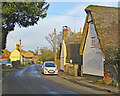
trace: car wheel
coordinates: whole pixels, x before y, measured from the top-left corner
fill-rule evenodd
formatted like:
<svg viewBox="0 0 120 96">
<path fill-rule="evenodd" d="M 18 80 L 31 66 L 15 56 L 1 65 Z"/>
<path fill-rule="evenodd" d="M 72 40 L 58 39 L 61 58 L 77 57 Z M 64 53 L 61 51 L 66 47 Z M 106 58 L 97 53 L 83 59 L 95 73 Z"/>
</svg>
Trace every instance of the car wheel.
<svg viewBox="0 0 120 96">
<path fill-rule="evenodd" d="M 12 66 L 8 65 L 9 68 L 12 68 L 10 67 Z"/>
</svg>

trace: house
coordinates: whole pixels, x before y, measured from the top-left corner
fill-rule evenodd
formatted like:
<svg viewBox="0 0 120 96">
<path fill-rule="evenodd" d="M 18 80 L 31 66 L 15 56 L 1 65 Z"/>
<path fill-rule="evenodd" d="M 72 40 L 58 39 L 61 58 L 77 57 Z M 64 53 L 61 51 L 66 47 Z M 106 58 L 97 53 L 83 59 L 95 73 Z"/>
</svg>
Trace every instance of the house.
<svg viewBox="0 0 120 96">
<path fill-rule="evenodd" d="M 66 45 L 64 40 L 63 40 L 61 49 L 60 60 L 60 70 L 64 70 L 64 66 L 66 65 L 66 53 L 67 55 L 66 50 Z"/>
<path fill-rule="evenodd" d="M 82 43 L 80 49 L 80 55 L 83 56 L 83 74 L 85 74 L 97 76 L 102 76 L 102 78 L 105 74 L 104 75 L 105 69 L 105 62 L 106 58 L 112 58 L 112 56 L 111 55 L 115 53 L 112 50 L 117 48 L 118 46 L 118 8 L 110 7 L 99 6 L 93 5 L 89 5 L 85 10 L 87 14 L 87 15 L 84 27 L 83 34 L 83 38 Z M 108 67 L 107 69 L 109 69 Z"/>
<path fill-rule="evenodd" d="M 6 49 L 4 49 L 2 55 L 2 59 L 9 59 L 10 57 L 11 52 L 10 52 Z"/>
<path fill-rule="evenodd" d="M 37 63 L 38 59 L 38 57 L 36 53 L 30 50 L 29 50 L 23 54 L 24 56 L 24 61 L 29 62 L 30 61 L 34 61 L 32 62 Z"/>
<path fill-rule="evenodd" d="M 22 63 L 24 60 L 23 52 L 22 54 L 20 51 L 20 47 L 17 43 L 16 46 L 16 48 L 11 52 L 10 57 L 11 62 L 20 60 Z"/>
<path fill-rule="evenodd" d="M 64 70 L 64 66 L 69 63 L 81 65 L 81 58 L 79 52 L 81 40 L 81 31 L 77 33 L 72 32 L 69 33 L 71 34 L 72 33 L 72 35 L 68 36 L 68 31 L 65 27 L 65 30 L 63 27 L 63 41 L 61 45 L 61 48 L 60 53 L 61 51 L 60 58 L 60 69 L 63 70 Z"/>
<path fill-rule="evenodd" d="M 70 63 L 71 60 L 72 64 L 78 64 L 78 62 L 80 66 L 81 61 L 79 51 L 81 42 L 81 38 L 69 38 L 65 40 L 66 48 L 67 53 L 66 60 L 67 63 Z"/>
<path fill-rule="evenodd" d="M 64 66 L 66 65 L 66 54 L 67 56 L 66 47 L 65 41 L 68 37 L 68 30 L 67 26 L 63 26 L 63 38 L 60 51 L 61 52 L 60 55 L 60 70 L 64 71 L 62 70 L 64 70 Z"/>
<path fill-rule="evenodd" d="M 33 53 L 29 51 L 28 51 L 22 55 L 24 55 L 24 59 L 25 63 L 27 61 L 32 61 L 33 55 Z"/>
<path fill-rule="evenodd" d="M 22 54 L 26 53 L 26 51 L 22 49 L 21 48 L 21 53 L 24 53 Z"/>
<path fill-rule="evenodd" d="M 66 52 L 67 50 L 66 63 L 71 64 L 72 64 L 74 71 L 76 70 L 77 72 L 76 76 L 81 76 L 81 73 L 82 69 L 81 71 L 82 63 L 82 57 L 79 53 L 80 46 L 81 44 L 81 39 L 83 38 L 77 38 L 77 35 L 76 38 L 68 38 L 66 41 L 66 50 L 67 48 Z M 74 69 L 75 65 L 77 65 L 77 69 Z M 79 37 L 81 37 L 80 35 Z M 70 69 L 69 71 L 71 71 Z M 73 74 L 72 72 L 71 74 Z"/>
</svg>

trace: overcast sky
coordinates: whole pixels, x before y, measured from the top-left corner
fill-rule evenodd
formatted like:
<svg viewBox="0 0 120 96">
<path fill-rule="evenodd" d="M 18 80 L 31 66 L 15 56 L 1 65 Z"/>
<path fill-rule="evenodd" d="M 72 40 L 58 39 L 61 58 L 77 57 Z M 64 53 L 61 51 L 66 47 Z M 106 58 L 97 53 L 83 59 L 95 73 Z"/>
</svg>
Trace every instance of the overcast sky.
<svg viewBox="0 0 120 96">
<path fill-rule="evenodd" d="M 62 26 L 66 25 L 70 27 L 72 31 L 76 30 L 77 33 L 80 29 L 81 28 L 83 29 L 84 24 L 86 16 L 86 14 L 84 10 L 88 5 L 98 5 L 105 6 L 118 7 L 118 0 L 90 0 L 91 2 L 88 2 L 89 0 L 85 0 L 86 1 L 85 3 L 84 0 L 81 0 L 80 1 L 83 1 L 83 2 L 73 2 L 73 0 L 66 0 L 68 2 L 59 2 L 63 0 L 57 0 L 57 2 L 51 2 L 55 0 L 47 0 L 50 4 L 50 6 L 47 12 L 48 14 L 46 18 L 42 19 L 39 20 L 37 25 L 28 27 L 29 28 L 20 28 L 17 26 L 16 25 L 15 30 L 9 33 L 7 39 L 7 48 L 10 52 L 11 51 L 15 48 L 16 44 L 20 44 L 19 43 L 20 38 L 22 41 L 22 49 L 27 50 L 36 50 L 38 46 L 39 47 L 51 47 L 49 43 L 46 41 L 45 37 L 49 34 L 53 32 L 54 28 L 56 28 L 58 34 L 61 30 L 62 32 Z M 93 2 L 95 1 L 102 1 L 100 2 Z M 105 2 L 108 1 L 110 2 Z M 76 0 L 77 1 L 80 0 Z"/>
</svg>

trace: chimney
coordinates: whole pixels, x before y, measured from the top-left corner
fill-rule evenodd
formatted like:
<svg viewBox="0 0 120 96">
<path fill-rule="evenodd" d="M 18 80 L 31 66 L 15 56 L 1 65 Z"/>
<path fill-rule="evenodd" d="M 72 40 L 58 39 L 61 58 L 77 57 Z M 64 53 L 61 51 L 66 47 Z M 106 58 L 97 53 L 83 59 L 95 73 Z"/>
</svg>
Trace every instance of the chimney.
<svg viewBox="0 0 120 96">
<path fill-rule="evenodd" d="M 67 39 L 68 37 L 68 27 L 67 26 L 63 26 L 63 40 Z"/>
<path fill-rule="evenodd" d="M 16 49 L 20 49 L 20 47 L 17 43 L 16 45 Z"/>
</svg>

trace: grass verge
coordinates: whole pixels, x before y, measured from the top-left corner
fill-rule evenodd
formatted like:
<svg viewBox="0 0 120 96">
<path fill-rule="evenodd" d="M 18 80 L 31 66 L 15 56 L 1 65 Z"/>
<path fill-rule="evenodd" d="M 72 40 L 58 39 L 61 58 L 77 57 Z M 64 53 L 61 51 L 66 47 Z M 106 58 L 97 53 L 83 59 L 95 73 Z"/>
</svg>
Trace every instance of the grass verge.
<svg viewBox="0 0 120 96">
<path fill-rule="evenodd" d="M 16 69 L 8 68 L 4 68 L 3 67 L 2 72 L 11 72 L 15 70 Z"/>
</svg>

